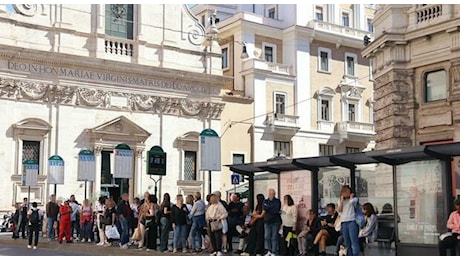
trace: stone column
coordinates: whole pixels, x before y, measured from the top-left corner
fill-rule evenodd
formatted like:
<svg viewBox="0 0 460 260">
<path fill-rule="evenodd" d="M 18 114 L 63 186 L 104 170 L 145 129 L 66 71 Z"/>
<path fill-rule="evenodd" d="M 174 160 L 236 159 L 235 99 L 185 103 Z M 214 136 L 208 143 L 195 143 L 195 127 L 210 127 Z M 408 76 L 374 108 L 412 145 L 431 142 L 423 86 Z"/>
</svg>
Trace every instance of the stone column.
<svg viewBox="0 0 460 260">
<path fill-rule="evenodd" d="M 94 185 L 92 185 L 93 190 L 92 192 L 93 196 L 97 199 L 101 196 L 101 172 L 102 158 L 101 153 L 103 149 L 102 146 L 97 145 L 96 144 L 94 148 L 94 152 L 96 163 L 96 173 Z"/>
<path fill-rule="evenodd" d="M 374 94 L 375 102 L 374 111 L 375 129 L 377 133 L 376 140 L 378 150 L 392 148 L 400 148 L 414 145 L 414 124 L 413 115 L 414 103 L 411 95 L 412 81 L 412 75 L 405 70 L 392 70 L 376 78 L 374 86 L 375 91 Z"/>
</svg>

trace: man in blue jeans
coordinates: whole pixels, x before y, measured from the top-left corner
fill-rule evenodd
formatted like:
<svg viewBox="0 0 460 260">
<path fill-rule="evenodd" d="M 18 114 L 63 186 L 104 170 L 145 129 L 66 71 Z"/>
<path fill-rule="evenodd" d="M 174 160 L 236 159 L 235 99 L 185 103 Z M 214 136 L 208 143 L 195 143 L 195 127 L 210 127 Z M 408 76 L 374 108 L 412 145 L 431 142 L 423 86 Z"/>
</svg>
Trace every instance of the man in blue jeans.
<svg viewBox="0 0 460 260">
<path fill-rule="evenodd" d="M 56 202 L 56 198 L 54 194 L 50 196 L 50 200 L 46 205 L 47 226 L 47 236 L 49 241 L 55 238 L 54 228 L 54 224 L 57 220 L 57 218 L 59 211 L 59 206 Z"/>
<path fill-rule="evenodd" d="M 264 217 L 265 241 L 265 247 L 268 252 L 267 252 L 266 256 L 275 256 L 279 254 L 279 232 L 281 224 L 281 216 L 280 212 L 281 208 L 281 203 L 279 199 L 275 198 L 276 193 L 274 189 L 268 189 L 268 198 L 264 201 L 262 214 Z"/>
<path fill-rule="evenodd" d="M 120 242 L 120 246 L 123 250 L 128 248 L 129 236 L 129 232 L 130 228 L 133 218 L 134 215 L 132 210 L 129 204 L 129 196 L 126 192 L 122 195 L 122 199 L 119 203 L 117 209 L 117 214 L 118 216 L 121 229 Z"/>
</svg>

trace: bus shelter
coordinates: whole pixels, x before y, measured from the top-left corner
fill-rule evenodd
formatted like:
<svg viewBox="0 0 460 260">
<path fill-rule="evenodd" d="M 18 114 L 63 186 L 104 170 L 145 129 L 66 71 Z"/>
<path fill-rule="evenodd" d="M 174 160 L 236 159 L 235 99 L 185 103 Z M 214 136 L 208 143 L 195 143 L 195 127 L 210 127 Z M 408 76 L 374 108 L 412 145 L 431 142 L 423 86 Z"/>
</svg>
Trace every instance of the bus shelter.
<svg viewBox="0 0 460 260">
<path fill-rule="evenodd" d="M 353 188 L 360 199 L 360 203 L 370 202 L 379 205 L 380 213 L 391 207 L 393 217 L 395 255 L 438 255 L 437 245 L 439 234 L 447 231 L 446 223 L 449 215 L 453 208 L 453 201 L 456 196 L 455 185 L 456 174 L 453 170 L 453 158 L 460 155 L 460 142 L 455 143 L 424 145 L 402 148 L 326 156 L 310 157 L 274 160 L 242 164 L 227 165 L 231 171 L 247 176 L 248 181 L 248 200 L 254 203 L 255 175 L 267 173 L 276 174 L 278 178 L 277 187 L 268 187 L 277 190 L 280 198 L 285 194 L 290 194 L 294 197 L 299 211 L 310 209 L 321 213 L 321 209 L 329 202 L 337 203 L 339 196 L 338 192 L 342 184 L 348 184 Z M 303 223 L 305 217 L 299 217 L 298 222 Z"/>
</svg>

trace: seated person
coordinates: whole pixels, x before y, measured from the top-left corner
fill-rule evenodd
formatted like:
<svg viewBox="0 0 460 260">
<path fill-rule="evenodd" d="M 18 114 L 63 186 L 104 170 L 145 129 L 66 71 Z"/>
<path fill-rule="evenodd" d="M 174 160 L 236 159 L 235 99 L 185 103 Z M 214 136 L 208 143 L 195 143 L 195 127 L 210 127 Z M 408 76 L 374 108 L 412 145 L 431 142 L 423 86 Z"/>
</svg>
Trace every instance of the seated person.
<svg viewBox="0 0 460 260">
<path fill-rule="evenodd" d="M 316 247 L 319 243 L 319 255 L 326 255 L 326 245 L 334 245 L 337 243 L 337 239 L 339 235 L 335 228 L 335 222 L 338 216 L 338 212 L 336 211 L 334 203 L 330 203 L 326 205 L 327 214 L 326 218 L 321 220 L 321 226 L 322 226 L 320 230 L 316 236 L 313 243 Z"/>
<path fill-rule="evenodd" d="M 447 254 L 447 249 L 451 249 L 451 255 L 454 256 L 456 255 L 456 250 L 458 242 L 460 238 L 460 200 L 455 200 L 455 206 L 456 210 L 451 213 L 447 222 L 447 228 L 451 231 L 452 235 L 450 236 L 445 237 L 444 239 L 439 241 L 438 245 L 439 251 L 440 256 L 446 256 Z"/>
<path fill-rule="evenodd" d="M 309 251 L 309 249 L 313 248 L 313 243 L 314 239 L 321 228 L 321 225 L 320 220 L 317 215 L 313 210 L 309 210 L 309 217 L 303 229 L 299 234 L 297 240 L 298 238 L 298 244 L 299 256 L 303 256 L 307 255 L 307 251 Z"/>
<path fill-rule="evenodd" d="M 249 225 L 249 224 L 251 220 L 251 215 L 249 211 L 249 207 L 246 205 L 242 208 L 244 219 L 244 223 L 240 223 L 242 224 L 236 226 L 236 231 L 240 234 L 239 247 L 237 251 L 234 252 L 239 254 L 243 252 L 246 246 L 247 242 L 247 238 L 249 233 L 251 229 Z"/>
</svg>

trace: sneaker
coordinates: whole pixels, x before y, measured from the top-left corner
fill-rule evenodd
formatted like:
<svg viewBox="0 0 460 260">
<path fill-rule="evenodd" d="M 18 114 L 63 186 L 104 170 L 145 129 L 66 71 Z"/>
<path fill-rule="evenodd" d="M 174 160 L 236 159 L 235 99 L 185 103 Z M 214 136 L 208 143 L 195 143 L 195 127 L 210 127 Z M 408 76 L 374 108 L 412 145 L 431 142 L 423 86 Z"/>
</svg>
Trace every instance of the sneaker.
<svg viewBox="0 0 460 260">
<path fill-rule="evenodd" d="M 182 248 L 182 253 L 187 253 L 188 252 L 186 248 L 184 248 L 183 250 Z"/>
<path fill-rule="evenodd" d="M 239 255 L 244 256 L 250 256 L 250 254 L 246 252 L 243 252 Z"/>
<path fill-rule="evenodd" d="M 175 247 L 173 250 L 173 253 L 177 253 L 177 249 Z"/>
<path fill-rule="evenodd" d="M 214 252 L 209 255 L 211 256 L 216 256 L 217 254 L 217 252 Z"/>
<path fill-rule="evenodd" d="M 82 239 L 81 241 L 82 243 L 86 242 L 86 239 Z M 78 240 L 77 239 L 77 241 L 78 241 Z"/>
<path fill-rule="evenodd" d="M 90 243 L 93 241 L 90 239 L 89 238 L 87 242 Z"/>
<path fill-rule="evenodd" d="M 126 244 L 122 245 L 119 247 L 122 249 L 128 249 L 128 245 Z"/>
<path fill-rule="evenodd" d="M 223 253 L 227 253 L 227 249 L 225 247 L 222 251 Z M 220 252 L 220 251 L 219 250 L 219 252 Z"/>
<path fill-rule="evenodd" d="M 218 251 L 220 252 L 217 252 L 217 256 L 222 256 L 223 255 L 222 252 Z"/>
<path fill-rule="evenodd" d="M 27 245 L 27 248 L 31 249 L 33 247 L 31 245 Z"/>
<path fill-rule="evenodd" d="M 33 246 L 34 251 L 36 248 L 37 250 L 37 246 Z"/>
<path fill-rule="evenodd" d="M 271 256 L 273 254 L 270 252 L 268 252 L 264 255 L 267 256 Z"/>
</svg>

